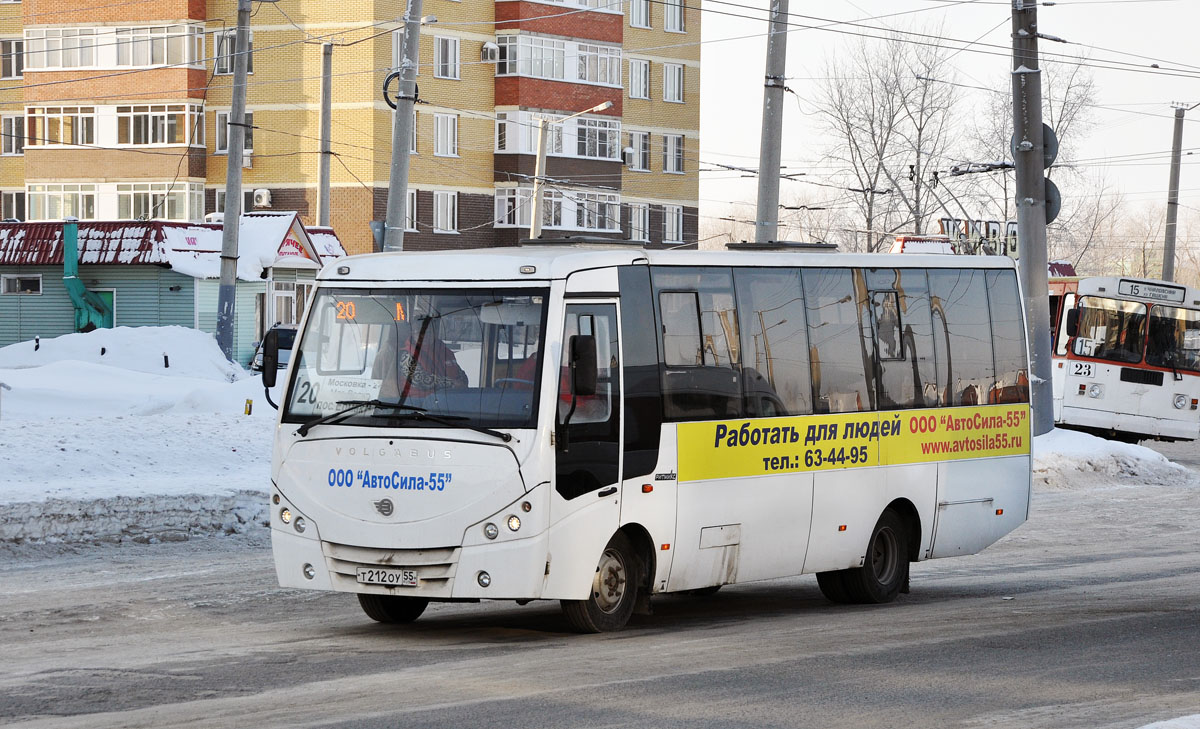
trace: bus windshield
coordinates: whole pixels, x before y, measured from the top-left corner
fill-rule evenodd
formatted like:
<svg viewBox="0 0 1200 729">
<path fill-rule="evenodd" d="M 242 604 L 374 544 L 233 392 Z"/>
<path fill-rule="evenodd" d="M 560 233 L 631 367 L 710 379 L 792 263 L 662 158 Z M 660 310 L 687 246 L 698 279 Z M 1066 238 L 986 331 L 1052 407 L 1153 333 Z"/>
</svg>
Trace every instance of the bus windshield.
<svg viewBox="0 0 1200 729">
<path fill-rule="evenodd" d="M 1142 357 L 1147 311 L 1146 305 L 1137 302 L 1117 300 L 1093 296 L 1080 297 L 1080 308 L 1077 343 L 1075 347 L 1076 354 L 1121 362 L 1134 363 L 1140 362 Z"/>
<path fill-rule="evenodd" d="M 1179 370 L 1200 371 L 1200 311 L 1168 306 L 1156 305 L 1151 311 L 1146 359 L 1149 364 Z"/>
<path fill-rule="evenodd" d="M 334 422 L 369 427 L 450 427 L 456 425 L 483 427 L 533 427 L 536 419 L 536 374 L 539 370 L 548 291 L 529 289 L 322 289 L 315 299 L 294 357 L 293 376 L 283 415 L 284 422 L 305 422 L 343 410 L 352 401 L 379 400 L 392 406 L 363 407 Z M 415 411 L 448 419 L 444 422 L 412 417 Z"/>
</svg>

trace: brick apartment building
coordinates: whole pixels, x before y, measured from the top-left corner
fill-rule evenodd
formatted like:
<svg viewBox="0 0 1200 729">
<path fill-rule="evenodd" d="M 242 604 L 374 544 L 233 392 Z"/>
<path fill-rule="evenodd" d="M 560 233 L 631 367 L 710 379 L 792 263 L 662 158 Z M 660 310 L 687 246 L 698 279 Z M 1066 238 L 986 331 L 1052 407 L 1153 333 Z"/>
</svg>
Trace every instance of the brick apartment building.
<svg viewBox="0 0 1200 729">
<path fill-rule="evenodd" d="M 411 160 L 409 250 L 511 245 L 527 235 L 539 116 L 559 119 L 610 100 L 612 108 L 550 125 L 544 236 L 600 236 L 652 245 L 695 242 L 697 224 L 700 44 L 700 14 L 697 0 L 567 0 L 424 0 L 423 12 L 438 19 L 422 28 L 416 131 Z M 33 221 L 63 218 L 197 220 L 223 208 L 236 8 L 235 0 L 0 0 L 0 202 L 2 217 Z M 245 209 L 296 210 L 308 225 L 316 222 L 322 41 L 334 42 L 333 66 L 331 222 L 350 254 L 373 250 L 368 221 L 385 217 L 393 114 L 380 95 L 381 82 L 399 59 L 404 2 L 397 0 L 282 0 L 254 5 L 247 111 L 251 115 L 243 173 Z"/>
</svg>

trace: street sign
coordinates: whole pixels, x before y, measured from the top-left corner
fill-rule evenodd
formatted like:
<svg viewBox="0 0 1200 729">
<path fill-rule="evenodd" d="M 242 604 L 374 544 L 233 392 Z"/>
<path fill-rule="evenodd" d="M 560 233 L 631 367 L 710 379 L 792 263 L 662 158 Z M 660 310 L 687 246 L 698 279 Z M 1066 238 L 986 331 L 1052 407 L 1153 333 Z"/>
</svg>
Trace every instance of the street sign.
<svg viewBox="0 0 1200 729">
<path fill-rule="evenodd" d="M 1062 201 L 1062 197 L 1059 190 L 1052 180 L 1045 178 L 1045 203 L 1046 223 L 1048 224 L 1054 221 L 1061 210 Z"/>
<path fill-rule="evenodd" d="M 1043 167 L 1048 168 L 1053 164 L 1057 157 L 1059 146 L 1059 142 L 1053 129 L 1047 124 L 1043 123 Z M 1017 141 L 1015 133 L 1010 139 L 1010 151 L 1015 162 L 1017 152 Z"/>
</svg>

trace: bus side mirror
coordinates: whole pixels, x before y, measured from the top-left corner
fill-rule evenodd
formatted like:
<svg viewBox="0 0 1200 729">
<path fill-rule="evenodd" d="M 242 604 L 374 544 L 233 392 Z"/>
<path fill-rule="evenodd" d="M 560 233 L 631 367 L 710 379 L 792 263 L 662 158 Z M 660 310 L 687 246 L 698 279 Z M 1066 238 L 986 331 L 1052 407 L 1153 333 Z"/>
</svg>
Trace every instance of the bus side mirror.
<svg viewBox="0 0 1200 729">
<path fill-rule="evenodd" d="M 262 376 L 264 388 L 270 388 L 275 386 L 277 379 L 279 355 L 278 330 L 272 329 L 266 333 L 262 346 Z"/>
<path fill-rule="evenodd" d="M 1066 328 L 1066 334 L 1070 337 L 1075 337 L 1077 334 L 1079 313 L 1078 309 L 1073 308 L 1067 311 Z"/>
<path fill-rule="evenodd" d="M 577 335 L 570 336 L 569 345 L 569 359 L 571 375 L 571 393 L 576 396 L 594 396 L 596 392 L 598 375 L 596 342 L 594 335 Z"/>
</svg>

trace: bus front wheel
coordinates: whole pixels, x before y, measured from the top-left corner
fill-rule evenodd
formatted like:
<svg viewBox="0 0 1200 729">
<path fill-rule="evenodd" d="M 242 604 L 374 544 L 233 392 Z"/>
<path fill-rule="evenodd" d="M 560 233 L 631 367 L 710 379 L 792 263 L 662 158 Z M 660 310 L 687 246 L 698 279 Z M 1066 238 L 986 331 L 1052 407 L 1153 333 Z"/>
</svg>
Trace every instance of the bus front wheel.
<svg viewBox="0 0 1200 729">
<path fill-rule="evenodd" d="M 365 614 L 373 620 L 383 623 L 410 623 L 416 620 L 424 611 L 429 603 L 428 599 L 407 596 L 364 594 L 359 593 L 358 597 L 359 603 Z"/>
<path fill-rule="evenodd" d="M 580 632 L 593 633 L 617 631 L 626 625 L 635 607 L 640 579 L 640 567 L 633 545 L 625 534 L 617 533 L 609 542 L 601 556 L 593 577 L 590 596 L 583 600 L 562 600 L 561 604 L 563 612 L 574 629 Z"/>
<path fill-rule="evenodd" d="M 902 519 L 897 512 L 887 508 L 883 513 L 872 532 L 863 566 L 856 568 L 818 573 L 818 584 L 823 594 L 832 602 L 859 604 L 879 604 L 893 601 L 903 588 L 907 580 L 909 568 L 908 551 L 908 532 Z"/>
</svg>

